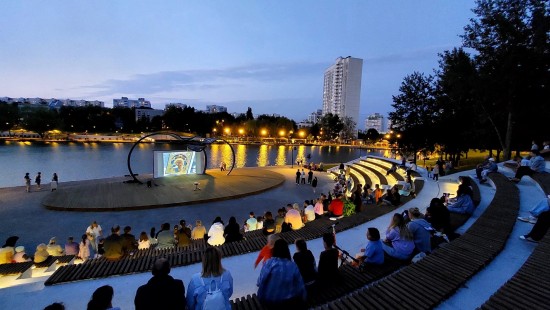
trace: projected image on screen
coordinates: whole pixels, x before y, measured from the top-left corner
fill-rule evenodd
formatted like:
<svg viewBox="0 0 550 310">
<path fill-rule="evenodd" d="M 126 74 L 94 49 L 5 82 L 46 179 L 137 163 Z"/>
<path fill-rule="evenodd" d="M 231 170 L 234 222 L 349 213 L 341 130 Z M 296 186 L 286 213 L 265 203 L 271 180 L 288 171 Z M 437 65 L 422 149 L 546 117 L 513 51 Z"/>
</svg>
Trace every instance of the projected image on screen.
<svg viewBox="0 0 550 310">
<path fill-rule="evenodd" d="M 174 175 L 178 175 L 196 173 L 195 160 L 195 152 L 168 152 L 163 154 L 163 158 L 164 176 Z"/>
</svg>

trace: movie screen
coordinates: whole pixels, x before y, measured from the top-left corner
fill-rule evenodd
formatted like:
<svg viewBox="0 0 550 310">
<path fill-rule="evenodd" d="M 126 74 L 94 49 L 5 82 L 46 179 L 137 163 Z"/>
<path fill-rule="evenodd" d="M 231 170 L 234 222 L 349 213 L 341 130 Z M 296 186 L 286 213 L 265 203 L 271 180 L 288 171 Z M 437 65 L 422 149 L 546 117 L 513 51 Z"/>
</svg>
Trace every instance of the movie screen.
<svg viewBox="0 0 550 310">
<path fill-rule="evenodd" d="M 196 174 L 197 172 L 196 152 L 192 151 L 154 151 L 154 173 L 155 177 L 160 177 L 180 175 L 191 174 Z"/>
</svg>

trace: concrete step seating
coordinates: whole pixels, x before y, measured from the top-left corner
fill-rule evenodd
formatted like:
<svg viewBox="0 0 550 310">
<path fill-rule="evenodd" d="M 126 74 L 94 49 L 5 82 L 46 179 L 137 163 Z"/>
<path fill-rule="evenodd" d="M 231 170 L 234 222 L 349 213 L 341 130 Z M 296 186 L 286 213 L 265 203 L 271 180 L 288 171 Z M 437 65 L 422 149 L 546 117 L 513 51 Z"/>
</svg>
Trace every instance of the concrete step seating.
<svg viewBox="0 0 550 310">
<path fill-rule="evenodd" d="M 384 173 L 380 172 L 382 170 L 377 167 L 371 165 L 367 162 L 362 160 L 361 161 L 357 163 L 357 166 L 364 169 L 365 171 L 374 175 L 376 179 L 380 182 L 375 183 L 375 184 L 386 185 L 390 186 L 395 184 L 388 183 L 388 181 L 385 175 L 385 171 Z M 373 186 L 374 187 L 374 183 Z"/>
<path fill-rule="evenodd" d="M 369 169 L 364 166 L 359 162 L 357 162 L 353 167 L 358 171 L 364 175 L 366 176 L 364 177 L 369 179 L 371 183 L 367 183 L 370 184 L 374 188 L 375 183 L 376 184 L 387 184 L 382 182 L 381 182 L 377 174 L 376 174 Z"/>
<path fill-rule="evenodd" d="M 550 287 L 549 283 L 550 275 L 550 234 L 546 234 L 520 269 L 496 292 L 479 308 L 488 310 L 497 309 L 543 309 L 548 308 L 548 296 L 550 296 Z M 546 195 L 550 195 L 550 174 L 546 173 L 540 173 L 532 176 L 533 180 L 537 182 Z"/>
<path fill-rule="evenodd" d="M 125 257 L 118 261 L 108 261 L 103 258 L 89 260 L 84 263 L 60 267 L 44 284 L 51 285 L 88 279 L 102 278 L 117 275 L 145 272 L 149 271 L 154 260 L 159 257 L 167 257 L 171 262 L 172 266 L 182 266 L 200 262 L 202 258 L 202 253 L 207 246 L 205 240 L 193 241 L 189 247 L 176 247 L 168 249 L 152 249 L 136 251 L 133 255 Z M 220 247 L 225 257 L 258 251 L 266 244 L 266 238 L 260 230 L 245 233 L 246 240 L 225 244 Z M 293 243 L 295 239 L 302 238 L 309 240 L 321 237 L 322 235 L 333 222 L 328 219 L 322 218 L 306 224 L 303 229 L 283 233 L 279 235 L 288 242 Z M 340 224 L 337 227 L 337 232 L 354 227 L 395 209 L 395 207 L 385 206 L 383 207 L 369 208 L 359 214 L 339 220 Z M 416 183 L 417 192 L 421 190 L 424 182 L 420 180 Z M 359 178 L 352 172 L 352 177 Z M 409 200 L 404 198 L 403 203 Z"/>
<path fill-rule="evenodd" d="M 56 270 L 60 266 L 74 263 L 75 255 L 65 255 L 63 256 L 51 256 L 43 262 L 39 263 L 29 262 L 14 263 L 4 264 L 0 264 L 0 277 L 5 276 L 17 276 L 16 280 L 31 278 L 33 269 L 44 269 L 45 272 L 50 272 Z"/>
<path fill-rule="evenodd" d="M 489 177 L 496 188 L 495 196 L 485 211 L 466 233 L 449 244 L 418 262 L 410 265 L 374 284 L 349 294 L 341 298 L 317 308 L 318 309 L 364 309 L 368 308 L 385 309 L 389 308 L 412 309 L 432 309 L 460 288 L 466 281 L 490 262 L 502 249 L 515 223 L 519 208 L 519 192 L 516 186 L 501 174 L 491 174 Z"/>
<path fill-rule="evenodd" d="M 313 295 L 308 295 L 308 307 L 316 307 L 320 305 L 325 304 L 342 297 L 367 285 L 383 278 L 391 274 L 408 265 L 409 262 L 400 261 L 386 256 L 385 263 L 381 266 L 377 268 L 372 268 L 361 272 L 356 268 L 349 265 L 344 265 L 340 267 L 340 281 L 330 286 L 318 289 Z M 245 310 L 264 309 L 261 305 L 256 295 L 254 294 L 238 298 L 231 302 L 233 310 Z M 451 214 L 451 227 L 455 230 L 464 224 L 469 218 L 469 216 L 460 214 Z M 474 193 L 474 198 L 479 204 L 480 198 L 480 190 L 473 181 Z M 364 306 L 358 305 L 351 307 L 347 305 L 334 309 L 368 309 Z M 416 184 L 422 189 L 423 181 L 415 180 Z M 454 240 L 449 244 L 454 244 Z M 408 196 L 403 198 L 410 199 Z"/>
<path fill-rule="evenodd" d="M 368 163 L 372 166 L 377 168 L 379 172 L 380 172 L 385 175 L 388 182 L 388 184 L 395 184 L 399 182 L 400 181 L 405 181 L 405 179 L 403 175 L 402 175 L 398 172 L 392 172 L 388 174 L 387 175 L 387 170 L 391 168 L 391 163 L 386 161 L 370 158 L 363 160 Z"/>
</svg>

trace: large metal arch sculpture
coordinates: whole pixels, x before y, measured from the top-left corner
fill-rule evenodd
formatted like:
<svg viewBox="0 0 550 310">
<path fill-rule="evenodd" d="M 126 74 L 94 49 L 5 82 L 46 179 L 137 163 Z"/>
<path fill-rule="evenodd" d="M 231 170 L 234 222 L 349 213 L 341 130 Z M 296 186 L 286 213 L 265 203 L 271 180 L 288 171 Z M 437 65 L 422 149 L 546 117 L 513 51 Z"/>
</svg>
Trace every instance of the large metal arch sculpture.
<svg viewBox="0 0 550 310">
<path fill-rule="evenodd" d="M 205 151 L 206 146 L 209 145 L 218 140 L 225 142 L 230 147 L 232 154 L 232 164 L 230 169 L 227 174 L 228 176 L 234 168 L 236 158 L 234 150 L 230 143 L 223 139 L 215 138 L 209 138 L 201 140 L 194 140 L 198 136 L 190 137 L 183 137 L 173 132 L 152 132 L 154 133 L 147 134 L 143 136 L 134 143 L 128 154 L 127 161 L 127 165 L 130 176 L 132 177 L 134 182 L 141 184 L 144 183 L 138 179 L 137 176 L 133 171 L 131 167 L 131 156 L 135 147 L 145 139 L 157 135 L 167 135 L 172 137 L 179 141 L 186 141 L 191 142 L 195 145 L 198 145 L 198 150 L 203 152 L 205 160 L 204 170 L 203 168 L 202 174 L 205 174 L 207 166 L 207 155 Z"/>
</svg>

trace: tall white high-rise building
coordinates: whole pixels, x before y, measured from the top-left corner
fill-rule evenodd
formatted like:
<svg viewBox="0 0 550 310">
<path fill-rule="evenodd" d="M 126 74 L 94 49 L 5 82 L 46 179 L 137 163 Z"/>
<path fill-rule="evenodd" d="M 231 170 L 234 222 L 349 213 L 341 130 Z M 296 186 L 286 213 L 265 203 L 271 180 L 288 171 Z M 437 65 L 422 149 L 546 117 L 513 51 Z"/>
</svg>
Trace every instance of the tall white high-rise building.
<svg viewBox="0 0 550 310">
<path fill-rule="evenodd" d="M 337 115 L 341 118 L 347 117 L 351 117 L 357 126 L 359 122 L 360 98 L 361 88 L 362 68 L 363 60 L 349 56 L 344 58 L 339 57 L 333 65 L 326 70 L 324 76 L 323 99 L 323 115 L 330 113 Z"/>
</svg>

